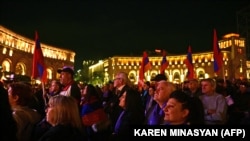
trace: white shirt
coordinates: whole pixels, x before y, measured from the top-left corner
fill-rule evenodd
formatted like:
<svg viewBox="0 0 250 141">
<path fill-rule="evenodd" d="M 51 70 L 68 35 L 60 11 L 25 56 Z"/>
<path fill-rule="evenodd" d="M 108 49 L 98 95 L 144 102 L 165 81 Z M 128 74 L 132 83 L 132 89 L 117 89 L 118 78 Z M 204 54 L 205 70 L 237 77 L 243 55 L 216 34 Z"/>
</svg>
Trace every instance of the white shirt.
<svg viewBox="0 0 250 141">
<path fill-rule="evenodd" d="M 60 95 L 69 96 L 71 95 L 71 86 L 69 86 L 67 90 L 64 90 L 60 92 Z"/>
</svg>

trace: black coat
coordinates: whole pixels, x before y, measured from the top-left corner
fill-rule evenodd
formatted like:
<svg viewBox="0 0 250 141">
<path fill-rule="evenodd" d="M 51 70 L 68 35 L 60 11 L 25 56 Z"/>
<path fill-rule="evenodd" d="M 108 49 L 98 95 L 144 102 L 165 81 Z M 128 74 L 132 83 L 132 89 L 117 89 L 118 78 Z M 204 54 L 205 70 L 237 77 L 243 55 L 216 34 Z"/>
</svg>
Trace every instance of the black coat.
<svg viewBox="0 0 250 141">
<path fill-rule="evenodd" d="M 115 125 L 113 137 L 111 140 L 120 141 L 129 141 L 130 134 L 130 130 L 132 126 L 139 125 L 143 125 L 144 123 L 145 117 L 141 99 L 139 94 L 137 91 L 130 89 L 126 91 L 127 92 L 125 100 L 125 107 L 121 113 L 120 113 Z"/>
<path fill-rule="evenodd" d="M 8 93 L 6 89 L 3 88 L 5 87 L 0 86 L 0 130 L 1 128 L 0 136 L 0 140 L 3 141 L 7 141 L 11 140 L 12 141 L 16 141 L 17 139 L 16 135 L 17 131 L 17 125 L 12 115 L 12 112 L 11 107 L 8 100 Z"/>
<path fill-rule="evenodd" d="M 108 104 L 108 107 L 106 109 L 108 110 L 106 110 L 110 118 L 111 122 L 112 129 L 114 129 L 114 127 L 118 117 L 120 114 L 122 110 L 122 109 L 119 105 L 119 99 L 122 94 L 129 89 L 131 88 L 127 85 L 126 84 L 118 94 L 114 94 L 112 98 Z"/>
<path fill-rule="evenodd" d="M 84 137 L 84 132 L 81 131 L 75 128 L 70 127 L 70 126 L 61 125 L 57 125 L 55 126 L 50 128 L 39 140 L 40 141 L 81 141 L 86 140 L 85 135 Z"/>
</svg>

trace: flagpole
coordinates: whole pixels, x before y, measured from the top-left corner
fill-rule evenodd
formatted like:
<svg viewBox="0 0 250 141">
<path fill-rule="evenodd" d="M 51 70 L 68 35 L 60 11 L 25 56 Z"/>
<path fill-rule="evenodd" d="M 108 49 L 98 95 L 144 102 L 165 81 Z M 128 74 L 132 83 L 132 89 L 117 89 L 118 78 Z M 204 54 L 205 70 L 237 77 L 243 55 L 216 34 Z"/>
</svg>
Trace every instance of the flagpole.
<svg viewBox="0 0 250 141">
<path fill-rule="evenodd" d="M 45 106 L 47 105 L 46 94 L 45 86 L 44 82 L 41 82 L 42 86 L 42 90 L 43 98 Z"/>
<path fill-rule="evenodd" d="M 214 34 L 213 37 L 213 49 L 214 65 L 214 71 L 218 77 L 219 74 L 222 74 L 218 72 L 220 72 L 220 70 L 224 71 L 222 72 L 224 83 L 225 81 L 225 75 L 223 61 L 223 54 L 221 52 L 218 42 L 217 36 L 216 29 L 212 30 L 214 31 L 213 34 Z"/>
<path fill-rule="evenodd" d="M 47 75 L 46 66 L 45 66 L 43 53 L 41 48 L 40 41 L 38 36 L 38 32 L 36 30 L 35 32 L 35 46 L 33 55 L 33 59 L 32 74 L 32 78 L 35 79 L 39 78 L 41 81 L 42 88 L 42 92 L 43 98 L 45 105 L 47 105 L 46 96 L 45 86 L 44 82 L 45 84 L 47 80 Z"/>
<path fill-rule="evenodd" d="M 226 83 L 225 72 L 224 67 L 224 63 L 222 63 L 223 78 L 225 84 Z"/>
</svg>

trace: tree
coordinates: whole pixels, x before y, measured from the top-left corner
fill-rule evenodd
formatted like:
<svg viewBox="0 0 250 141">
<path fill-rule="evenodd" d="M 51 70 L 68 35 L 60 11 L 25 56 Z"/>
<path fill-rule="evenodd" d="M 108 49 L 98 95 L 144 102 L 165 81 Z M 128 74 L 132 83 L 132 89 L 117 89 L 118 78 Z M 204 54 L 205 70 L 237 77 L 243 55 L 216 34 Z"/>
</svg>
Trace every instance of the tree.
<svg viewBox="0 0 250 141">
<path fill-rule="evenodd" d="M 104 81 L 104 72 L 102 71 L 96 71 L 95 73 L 94 71 L 92 78 L 91 79 L 91 83 L 94 85 L 100 85 L 98 86 L 103 85 Z"/>
</svg>

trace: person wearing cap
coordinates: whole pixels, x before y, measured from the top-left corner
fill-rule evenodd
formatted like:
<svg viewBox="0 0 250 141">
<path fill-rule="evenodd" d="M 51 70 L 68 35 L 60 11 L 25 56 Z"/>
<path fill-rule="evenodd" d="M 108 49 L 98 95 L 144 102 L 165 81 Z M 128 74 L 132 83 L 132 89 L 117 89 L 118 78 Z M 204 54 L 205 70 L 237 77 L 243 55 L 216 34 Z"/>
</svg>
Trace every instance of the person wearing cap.
<svg viewBox="0 0 250 141">
<path fill-rule="evenodd" d="M 157 82 L 163 80 L 167 80 L 167 79 L 166 75 L 162 74 L 157 74 L 153 79 L 152 77 L 151 81 L 156 81 Z"/>
<path fill-rule="evenodd" d="M 74 70 L 70 67 L 66 66 L 61 69 L 58 69 L 57 72 L 60 73 L 60 83 L 61 83 L 63 87 L 60 93 L 60 95 L 69 96 L 70 96 L 74 97 L 77 101 L 79 105 L 80 108 L 81 94 L 81 93 L 79 88 L 76 82 L 73 77 L 74 77 Z"/>
<path fill-rule="evenodd" d="M 167 78 L 165 74 L 158 74 L 153 78 L 151 80 L 153 85 L 154 83 L 155 87 L 157 87 L 157 83 L 162 80 L 168 81 L 167 80 Z"/>
</svg>

